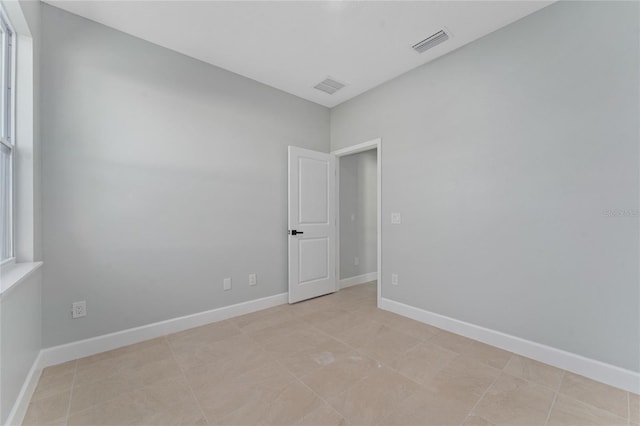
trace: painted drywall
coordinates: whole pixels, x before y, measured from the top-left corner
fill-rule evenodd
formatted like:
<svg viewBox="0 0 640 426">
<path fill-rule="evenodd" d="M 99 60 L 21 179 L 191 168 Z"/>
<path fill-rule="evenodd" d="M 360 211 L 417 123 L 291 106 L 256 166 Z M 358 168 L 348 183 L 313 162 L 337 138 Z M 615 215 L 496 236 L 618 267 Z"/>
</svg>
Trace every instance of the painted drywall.
<svg viewBox="0 0 640 426">
<path fill-rule="evenodd" d="M 329 152 L 329 109 L 43 4 L 42 15 L 42 99 L 44 239 L 43 336 L 47 347 L 285 292 L 287 288 L 287 145 Z M 75 320 L 69 315 L 72 301 L 87 300 L 87 317 Z M 248 274 L 257 273 L 258 285 L 252 288 L 248 285 Z M 223 278 L 232 277 L 232 291 L 223 291 Z"/>
<path fill-rule="evenodd" d="M 35 271 L 21 282 L 3 295 L 0 300 L 0 375 L 2 379 L 0 385 L 0 424 L 4 425 L 16 400 L 28 374 L 41 349 L 42 320 L 41 316 L 42 308 L 41 300 L 42 292 L 42 275 L 41 268 Z"/>
<path fill-rule="evenodd" d="M 340 219 L 340 278 L 344 279 L 377 271 L 377 155 L 376 150 L 369 150 L 361 153 L 340 157 L 339 162 L 340 171 L 339 175 Z M 358 257 L 358 265 L 354 264 Z"/>
<path fill-rule="evenodd" d="M 639 4 L 635 2 L 559 2 L 331 110 L 331 150 L 382 137 L 383 297 L 635 371 L 640 371 L 639 209 Z M 390 225 L 390 212 L 402 213 L 402 225 Z M 399 286 L 390 285 L 390 274 L 399 274 Z"/>
</svg>

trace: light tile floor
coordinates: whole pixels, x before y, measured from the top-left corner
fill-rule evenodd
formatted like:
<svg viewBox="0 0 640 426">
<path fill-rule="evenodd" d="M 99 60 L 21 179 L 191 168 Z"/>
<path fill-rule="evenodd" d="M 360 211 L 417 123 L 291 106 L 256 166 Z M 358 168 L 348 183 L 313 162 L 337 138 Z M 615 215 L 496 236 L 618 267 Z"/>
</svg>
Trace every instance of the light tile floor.
<svg viewBox="0 0 640 426">
<path fill-rule="evenodd" d="M 376 283 L 369 283 L 298 304 L 281 306 L 47 368 L 43 373 L 23 423 L 27 425 L 378 425 L 639 425 L 640 397 L 635 395 L 376 308 Z"/>
</svg>

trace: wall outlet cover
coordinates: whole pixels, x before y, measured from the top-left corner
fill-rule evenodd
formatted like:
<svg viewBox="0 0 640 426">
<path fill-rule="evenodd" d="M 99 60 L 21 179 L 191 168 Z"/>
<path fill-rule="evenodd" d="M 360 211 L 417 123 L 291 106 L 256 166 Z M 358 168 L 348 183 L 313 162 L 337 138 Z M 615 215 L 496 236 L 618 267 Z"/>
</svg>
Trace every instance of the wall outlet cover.
<svg viewBox="0 0 640 426">
<path fill-rule="evenodd" d="M 72 305 L 72 318 L 75 319 L 83 317 L 87 316 L 86 315 L 86 301 L 77 301 L 79 302 L 74 302 Z"/>
<path fill-rule="evenodd" d="M 257 275 L 254 273 L 250 274 L 249 275 L 249 284 L 250 286 L 254 286 L 257 285 Z"/>
<path fill-rule="evenodd" d="M 400 224 L 401 222 L 401 214 L 398 212 L 392 212 L 391 215 L 391 223 L 394 224 Z"/>
<path fill-rule="evenodd" d="M 398 274 L 393 274 L 392 273 L 391 278 L 392 285 L 398 285 Z"/>
<path fill-rule="evenodd" d="M 223 282 L 223 290 L 226 291 L 231 290 L 232 285 L 231 282 L 231 278 L 225 278 Z"/>
</svg>

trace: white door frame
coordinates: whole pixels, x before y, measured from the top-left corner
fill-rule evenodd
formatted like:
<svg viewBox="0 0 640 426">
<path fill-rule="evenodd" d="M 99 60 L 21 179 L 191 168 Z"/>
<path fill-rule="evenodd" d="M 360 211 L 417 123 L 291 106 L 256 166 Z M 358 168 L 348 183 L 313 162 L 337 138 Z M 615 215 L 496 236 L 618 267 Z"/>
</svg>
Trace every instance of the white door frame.
<svg viewBox="0 0 640 426">
<path fill-rule="evenodd" d="M 337 278 L 336 283 L 337 287 L 336 290 L 339 290 L 340 256 L 340 205 L 339 201 L 340 195 L 339 191 L 340 181 L 340 157 L 375 149 L 377 150 L 377 303 L 379 308 L 381 299 L 382 257 L 382 155 L 382 145 L 381 138 L 377 138 L 369 141 L 352 146 L 344 148 L 331 152 L 337 159 L 336 169 L 337 173 L 336 186 L 336 213 L 337 235 L 336 260 L 336 269 Z"/>
</svg>

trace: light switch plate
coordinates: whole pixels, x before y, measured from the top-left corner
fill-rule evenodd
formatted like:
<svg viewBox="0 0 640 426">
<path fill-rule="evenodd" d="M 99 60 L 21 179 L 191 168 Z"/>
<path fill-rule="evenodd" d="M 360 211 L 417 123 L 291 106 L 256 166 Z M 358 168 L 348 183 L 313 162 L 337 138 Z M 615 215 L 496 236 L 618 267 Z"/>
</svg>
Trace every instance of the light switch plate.
<svg viewBox="0 0 640 426">
<path fill-rule="evenodd" d="M 400 224 L 401 222 L 401 214 L 398 212 L 392 212 L 391 215 L 391 223 L 394 224 Z"/>
</svg>

